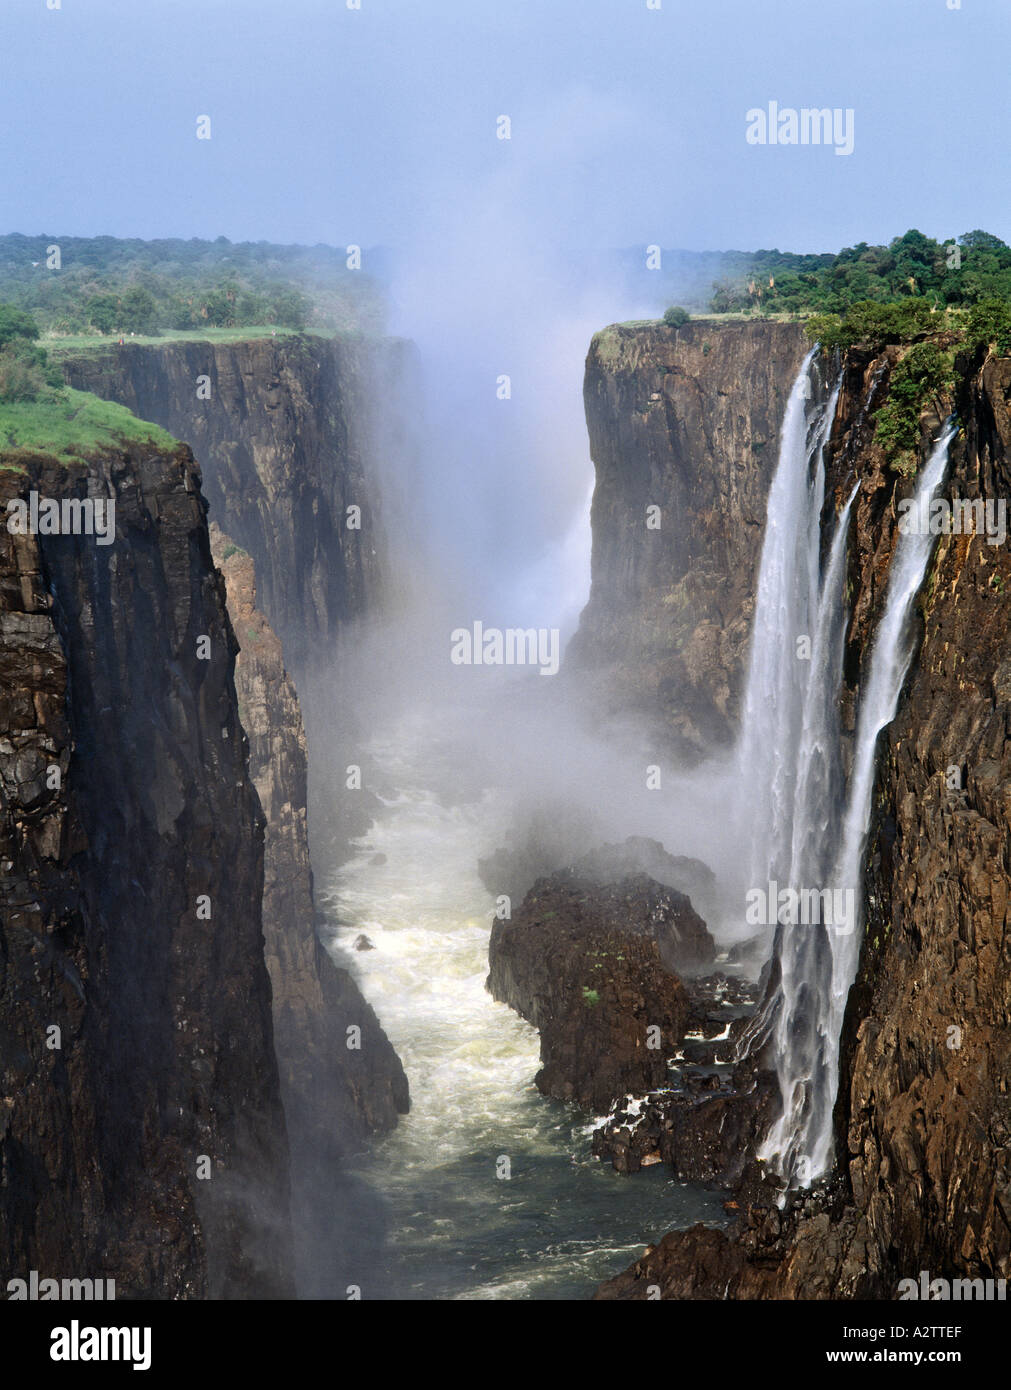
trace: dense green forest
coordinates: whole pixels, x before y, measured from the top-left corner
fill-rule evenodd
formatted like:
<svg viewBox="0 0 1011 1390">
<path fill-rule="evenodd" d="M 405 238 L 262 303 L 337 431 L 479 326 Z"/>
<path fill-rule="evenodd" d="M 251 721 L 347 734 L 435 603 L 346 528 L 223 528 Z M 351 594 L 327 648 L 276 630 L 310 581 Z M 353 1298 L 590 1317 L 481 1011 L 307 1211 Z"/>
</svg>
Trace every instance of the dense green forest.
<svg viewBox="0 0 1011 1390">
<path fill-rule="evenodd" d="M 823 312 L 841 314 L 859 301 L 897 301 L 911 296 L 926 298 L 935 309 L 950 306 L 969 306 L 986 299 L 1011 300 L 1011 248 L 994 235 L 977 230 L 941 243 L 913 229 L 884 246 L 864 243 L 843 249 L 836 255 L 798 256 L 776 250 L 754 252 L 736 273 L 716 284 L 709 308 L 714 312 L 802 313 Z"/>
<path fill-rule="evenodd" d="M 382 330 L 382 298 L 375 284 L 362 270 L 348 270 L 346 251 L 331 247 L 276 246 L 269 243 L 232 243 L 220 236 L 216 241 L 171 239 L 148 241 L 107 237 L 83 238 L 11 234 L 0 237 L 0 300 L 29 312 L 45 334 L 156 334 L 160 332 L 269 325 L 326 332 Z"/>
<path fill-rule="evenodd" d="M 878 353 L 889 343 L 904 348 L 891 374 L 888 396 L 875 411 L 875 435 L 893 469 L 908 474 L 916 469 L 922 410 L 930 403 L 938 415 L 954 382 L 958 350 L 994 350 L 1000 355 L 1011 355 L 1011 248 L 995 235 L 977 229 L 943 244 L 913 229 L 884 246 L 861 243 L 833 255 L 803 256 L 776 250 L 725 254 L 723 279 L 714 284 L 710 312 L 764 316 L 782 313 L 804 321 L 807 337 L 827 352 L 858 346 Z M 683 308 L 673 304 L 664 315 L 666 325 L 677 329 L 690 318 Z"/>
</svg>

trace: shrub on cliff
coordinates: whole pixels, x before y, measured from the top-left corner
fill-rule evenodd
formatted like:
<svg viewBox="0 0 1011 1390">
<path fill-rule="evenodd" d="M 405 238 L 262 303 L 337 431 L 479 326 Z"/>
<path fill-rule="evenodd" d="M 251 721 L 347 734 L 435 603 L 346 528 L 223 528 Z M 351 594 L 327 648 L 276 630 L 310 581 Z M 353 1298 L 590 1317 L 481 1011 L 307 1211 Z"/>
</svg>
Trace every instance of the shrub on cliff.
<svg viewBox="0 0 1011 1390">
<path fill-rule="evenodd" d="M 906 474 L 915 471 L 916 452 L 920 436 L 919 421 L 922 410 L 929 401 L 939 416 L 945 413 L 942 397 L 953 386 L 953 354 L 943 349 L 935 342 L 928 341 L 913 346 L 892 371 L 889 387 L 889 398 L 877 413 L 875 425 L 875 440 L 882 446 L 893 469 Z"/>
<path fill-rule="evenodd" d="M 35 343 L 40 333 L 32 316 L 9 304 L 0 304 L 0 402 L 33 401 L 48 388 L 62 385 L 62 374 L 50 361 L 45 350 Z"/>
<path fill-rule="evenodd" d="M 47 383 L 40 367 L 32 361 L 26 359 L 8 347 L 0 350 L 0 402 L 34 401 L 45 388 Z"/>
<path fill-rule="evenodd" d="M 844 350 L 852 345 L 853 340 L 844 328 L 841 316 L 837 314 L 821 314 L 810 317 L 805 324 L 805 333 L 810 341 L 817 343 L 826 351 L 837 349 Z"/>
<path fill-rule="evenodd" d="M 690 314 L 681 306 L 671 306 L 665 312 L 663 316 L 663 322 L 668 326 L 677 328 L 689 322 L 690 318 Z"/>
<path fill-rule="evenodd" d="M 809 338 L 827 349 L 838 347 L 844 349 L 860 344 L 876 352 L 887 344 L 908 342 L 927 333 L 940 331 L 946 324 L 946 314 L 936 312 L 930 300 L 923 297 L 911 296 L 905 299 L 886 303 L 870 300 L 860 301 L 850 306 L 842 315 L 830 314 L 815 315 L 807 320 L 805 331 Z"/>
<path fill-rule="evenodd" d="M 987 299 L 981 301 L 970 310 L 965 324 L 965 342 L 972 349 L 995 347 L 997 355 L 1004 356 L 1011 354 L 1011 304 L 1001 299 Z"/>
<path fill-rule="evenodd" d="M 36 340 L 39 336 L 39 330 L 32 316 L 11 304 L 3 303 L 0 307 L 0 347 L 5 347 L 9 344 L 18 340 Z"/>
</svg>

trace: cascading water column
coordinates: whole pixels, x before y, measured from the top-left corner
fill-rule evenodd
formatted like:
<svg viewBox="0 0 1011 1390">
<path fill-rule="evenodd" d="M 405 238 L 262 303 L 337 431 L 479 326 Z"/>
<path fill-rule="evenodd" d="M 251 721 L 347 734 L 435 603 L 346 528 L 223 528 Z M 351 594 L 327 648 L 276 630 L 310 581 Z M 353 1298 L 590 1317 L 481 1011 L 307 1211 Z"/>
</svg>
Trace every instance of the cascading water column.
<svg viewBox="0 0 1011 1390">
<path fill-rule="evenodd" d="M 839 703 L 845 630 L 844 577 L 851 510 L 859 488 L 855 485 L 839 517 L 819 601 L 801 735 L 796 752 L 797 782 L 788 886 L 797 890 L 826 883 L 833 845 L 837 838 L 843 780 L 840 748 Z M 790 922 L 782 924 L 778 941 L 779 987 L 775 997 L 774 1044 L 782 1110 L 758 1154 L 778 1171 L 805 1181 L 809 1176 L 804 1156 L 797 1151 L 796 1140 L 808 1108 L 819 1105 L 822 1094 L 817 1082 L 819 1039 L 809 1015 L 814 1003 L 812 985 L 829 967 L 829 950 L 822 927 Z"/>
<path fill-rule="evenodd" d="M 876 633 L 865 690 L 861 698 L 852 771 L 841 845 L 833 877 L 838 884 L 854 888 L 859 911 L 852 933 L 831 932 L 831 978 L 823 1013 L 823 1025 L 827 1043 L 828 1103 L 808 1137 L 815 1176 L 826 1169 L 832 1152 L 831 1116 L 838 1084 L 839 1046 L 846 1001 L 857 970 L 863 928 L 861 887 L 864 855 L 871 814 L 878 734 L 893 720 L 914 649 L 912 614 L 937 538 L 928 527 L 920 525 L 899 535 L 889 575 L 885 610 Z M 951 421 L 942 432 L 921 473 L 914 495 L 914 516 L 923 517 L 944 484 L 950 448 L 958 427 Z"/>
<path fill-rule="evenodd" d="M 817 548 L 811 549 L 812 529 L 816 536 L 824 485 L 820 462 L 823 425 L 818 434 L 818 467 L 812 480 L 808 442 L 808 405 L 811 394 L 811 370 L 816 348 L 806 355 L 791 389 L 783 419 L 779 457 L 768 500 L 766 529 L 761 558 L 748 674 L 742 713 L 742 734 L 738 749 L 738 777 L 753 791 L 746 808 L 749 851 L 747 858 L 747 885 L 763 885 L 785 868 L 790 847 L 795 770 L 795 745 L 804 701 L 804 665 L 783 648 L 796 635 L 810 632 L 810 620 L 817 597 Z"/>
<path fill-rule="evenodd" d="M 809 838 L 810 850 L 801 848 L 792 870 L 811 874 L 811 882 L 851 894 L 857 911 L 846 925 L 795 925 L 784 931 L 780 953 L 781 972 L 775 1039 L 777 1070 L 784 1108 L 758 1154 L 793 1185 L 807 1186 L 830 1168 L 833 1157 L 832 1115 L 838 1087 L 840 1039 L 847 998 L 858 968 L 863 927 L 862 904 L 863 861 L 870 819 L 879 734 L 894 717 L 913 651 L 912 612 L 936 538 L 922 525 L 900 533 L 890 569 L 884 611 L 876 633 L 859 708 L 852 769 L 841 828 L 841 845 L 828 874 L 814 877 L 819 825 L 806 807 L 797 832 Z M 923 516 L 942 486 L 955 425 L 949 424 L 943 431 L 919 477 L 914 495 L 913 515 Z M 825 700 L 837 706 L 841 660 L 840 647 L 837 676 L 825 693 Z M 831 822 L 824 822 L 824 837 L 830 844 L 834 837 Z M 853 498 L 852 494 L 836 535 L 838 541 Z"/>
</svg>

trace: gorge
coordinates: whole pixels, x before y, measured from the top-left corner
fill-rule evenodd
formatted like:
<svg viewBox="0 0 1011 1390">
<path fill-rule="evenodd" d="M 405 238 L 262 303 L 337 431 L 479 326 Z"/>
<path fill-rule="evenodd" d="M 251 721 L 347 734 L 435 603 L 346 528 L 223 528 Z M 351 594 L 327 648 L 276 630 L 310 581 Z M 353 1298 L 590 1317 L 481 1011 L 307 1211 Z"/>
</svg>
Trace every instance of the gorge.
<svg viewBox="0 0 1011 1390">
<path fill-rule="evenodd" d="M 983 532 L 905 533 L 906 506 L 951 493 L 995 506 L 1008 491 L 1010 359 L 964 352 L 950 399 L 922 411 L 916 478 L 890 467 L 874 429 L 901 346 L 814 352 L 796 322 L 699 320 L 605 328 L 589 345 L 584 394 L 595 476 L 591 594 L 556 674 L 450 661 L 450 635 L 466 606 L 409 594 L 416 557 L 400 521 L 414 366 L 409 345 L 292 337 L 115 347 L 64 357 L 66 380 L 156 422 L 193 449 L 130 445 L 83 464 L 9 455 L 2 496 L 75 493 L 116 502 L 117 544 L 94 551 L 92 538 L 4 535 L 5 792 L 4 1077 L 17 1100 L 0 1127 L 8 1265 L 109 1277 L 136 1296 L 367 1296 L 479 1298 L 558 1297 L 663 1298 L 893 1297 L 901 1279 L 925 1266 L 948 1279 L 1006 1277 L 1011 1251 L 1007 1082 L 1007 557 Z M 745 920 L 747 891 L 770 883 L 855 893 L 856 929 Z M 116 1130 L 147 1136 L 119 1150 L 94 1113 L 106 1086 L 123 1099 Z M 43 1137 L 73 1123 L 82 1151 L 42 1151 Z M 116 1198 L 89 1171 L 89 1152 L 122 1176 Z M 75 1041 L 67 1063 L 44 1047 L 51 1023 Z M 227 1178 L 205 1184 L 189 1170 L 204 1153 Z M 140 944 L 130 924 L 140 915 L 161 925 Z M 191 656 L 198 635 L 211 636 L 211 662 Z M 207 922 L 191 906 L 206 892 L 214 905 Z M 547 601 L 541 633 L 563 625 Z"/>
</svg>

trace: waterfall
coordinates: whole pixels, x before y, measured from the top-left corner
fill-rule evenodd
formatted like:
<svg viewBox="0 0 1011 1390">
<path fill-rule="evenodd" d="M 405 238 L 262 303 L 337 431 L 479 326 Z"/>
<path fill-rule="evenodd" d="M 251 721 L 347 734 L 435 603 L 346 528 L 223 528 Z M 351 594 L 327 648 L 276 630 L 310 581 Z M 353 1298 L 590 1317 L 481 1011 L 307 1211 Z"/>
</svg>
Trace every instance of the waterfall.
<svg viewBox="0 0 1011 1390">
<path fill-rule="evenodd" d="M 795 793 L 797 789 L 797 750 L 809 695 L 813 662 L 798 659 L 794 642 L 801 636 L 810 637 L 819 602 L 820 517 L 824 499 L 824 448 L 835 412 L 840 383 L 816 417 L 813 444 L 809 444 L 808 407 L 814 349 L 806 357 L 793 384 L 784 415 L 778 463 L 769 496 L 738 754 L 739 777 L 753 791 L 747 802 L 748 887 L 784 878 L 789 867 L 793 835 Z"/>
<path fill-rule="evenodd" d="M 889 573 L 885 609 L 876 633 L 865 687 L 861 696 L 847 806 L 843 822 L 841 844 L 833 875 L 835 882 L 853 888 L 858 905 L 862 904 L 862 869 L 872 804 L 877 736 L 893 720 L 915 645 L 911 616 L 937 537 L 923 526 L 903 533 L 898 538 Z M 829 1166 L 832 1148 L 831 1115 L 838 1083 L 839 1044 L 846 1001 L 858 967 L 863 926 L 862 917 L 858 916 L 852 933 L 830 931 L 831 971 L 828 990 L 823 1002 L 821 1027 L 827 1042 L 827 1102 L 817 1126 L 811 1126 L 805 1139 L 812 1156 L 812 1176 L 817 1176 Z M 920 516 L 938 494 L 945 480 L 950 446 L 958 427 L 950 421 L 943 430 L 920 474 L 914 495 L 916 516 Z"/>
<path fill-rule="evenodd" d="M 796 768 L 796 746 L 802 720 L 807 676 L 806 663 L 795 658 L 794 638 L 809 634 L 818 599 L 819 521 L 824 495 L 823 448 L 838 397 L 838 385 L 817 423 L 814 456 L 808 442 L 808 405 L 811 395 L 811 369 L 816 349 L 807 355 L 793 384 L 784 415 L 777 466 L 770 491 L 760 568 L 748 674 L 742 712 L 742 734 L 738 751 L 739 777 L 753 791 L 747 805 L 748 885 L 763 884 L 786 871 L 791 846 Z"/>
<path fill-rule="evenodd" d="M 884 611 L 876 633 L 861 694 L 848 793 L 843 807 L 838 718 L 844 632 L 843 585 L 849 516 L 856 493 L 855 487 L 839 517 L 820 600 L 801 735 L 794 749 L 795 774 L 789 884 L 792 888 L 830 888 L 849 894 L 855 910 L 845 925 L 786 921 L 777 930 L 778 989 L 765 1009 L 765 1024 L 771 1025 L 782 1111 L 757 1154 L 792 1185 L 807 1186 L 830 1168 L 833 1156 L 832 1114 L 839 1080 L 839 1050 L 845 1004 L 858 966 L 863 923 L 860 914 L 863 859 L 870 817 L 878 733 L 893 719 L 913 650 L 911 615 L 932 550 L 933 536 L 912 531 L 899 535 L 890 569 Z M 915 507 L 927 508 L 943 483 L 954 426 L 945 427 L 917 481 Z"/>
<path fill-rule="evenodd" d="M 843 779 L 840 749 L 839 702 L 845 630 L 844 581 L 850 515 L 860 484 L 856 484 L 838 520 L 819 602 L 800 740 L 795 750 L 797 782 L 788 885 L 796 890 L 830 883 L 831 846 L 837 843 Z M 811 1025 L 812 982 L 825 975 L 830 968 L 824 928 L 789 921 L 781 927 L 777 945 L 779 988 L 771 1002 L 775 1010 L 773 1038 L 782 1111 L 758 1154 L 778 1171 L 809 1180 L 808 1166 L 796 1146 L 796 1136 L 803 1128 L 806 1110 L 824 1105 L 825 1089 L 818 1074 L 818 1033 Z"/>
</svg>

